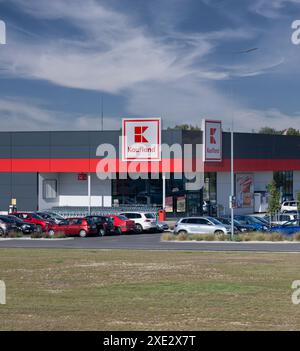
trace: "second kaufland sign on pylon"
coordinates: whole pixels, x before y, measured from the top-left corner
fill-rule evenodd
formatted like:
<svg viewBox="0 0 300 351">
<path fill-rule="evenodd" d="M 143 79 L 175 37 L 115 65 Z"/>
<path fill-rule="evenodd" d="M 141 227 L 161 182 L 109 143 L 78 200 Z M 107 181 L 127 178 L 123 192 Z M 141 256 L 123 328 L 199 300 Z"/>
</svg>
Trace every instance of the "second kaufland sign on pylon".
<svg viewBox="0 0 300 351">
<path fill-rule="evenodd" d="M 202 125 L 203 137 L 204 161 L 209 162 L 222 162 L 222 122 L 217 120 L 203 120 Z"/>
</svg>

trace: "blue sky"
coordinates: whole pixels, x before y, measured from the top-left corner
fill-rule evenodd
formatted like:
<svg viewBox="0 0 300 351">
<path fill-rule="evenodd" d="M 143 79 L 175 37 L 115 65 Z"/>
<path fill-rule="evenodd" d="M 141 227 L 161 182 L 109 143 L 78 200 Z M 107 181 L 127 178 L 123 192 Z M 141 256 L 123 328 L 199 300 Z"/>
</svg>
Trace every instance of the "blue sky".
<svg viewBox="0 0 300 351">
<path fill-rule="evenodd" d="M 293 20 L 300 19 L 300 0 L 118 0 L 0 0 L 0 19 L 6 22 L 7 44 L 0 46 L 0 106 L 1 130 L 54 130 L 77 129 L 94 130 L 100 128 L 101 96 L 104 102 L 104 129 L 120 128 L 120 118 L 126 116 L 145 117 L 162 116 L 164 128 L 182 123 L 201 124 L 202 118 L 214 118 L 223 120 L 225 129 L 229 127 L 233 117 L 236 130 L 251 132 L 265 126 L 283 129 L 289 126 L 300 128 L 299 84 L 299 71 L 300 46 L 293 45 L 291 41 Z M 259 49 L 248 54 L 239 52 L 254 47 Z"/>
</svg>

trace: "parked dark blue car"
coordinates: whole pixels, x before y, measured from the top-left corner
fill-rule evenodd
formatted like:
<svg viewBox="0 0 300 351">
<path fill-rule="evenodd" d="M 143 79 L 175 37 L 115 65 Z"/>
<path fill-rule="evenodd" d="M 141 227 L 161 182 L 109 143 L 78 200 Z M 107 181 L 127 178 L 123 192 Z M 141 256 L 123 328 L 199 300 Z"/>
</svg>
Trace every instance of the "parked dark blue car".
<svg viewBox="0 0 300 351">
<path fill-rule="evenodd" d="M 247 215 L 238 215 L 234 216 L 234 218 L 244 225 L 250 225 L 257 231 L 268 231 L 269 229 L 269 227 L 266 222 L 264 222 L 261 220 L 253 216 Z"/>
<path fill-rule="evenodd" d="M 290 235 L 294 234 L 298 232 L 300 233 L 300 221 L 299 219 L 295 219 L 285 223 L 282 225 L 274 226 L 270 228 L 270 231 L 273 232 L 278 232 L 283 234 Z"/>
<path fill-rule="evenodd" d="M 243 224 L 237 220 L 235 218 L 234 220 L 234 227 L 240 232 L 251 232 L 256 230 L 254 226 L 253 225 Z M 222 223 L 227 225 L 231 225 L 231 218 L 226 218 L 218 217 L 217 219 Z"/>
</svg>

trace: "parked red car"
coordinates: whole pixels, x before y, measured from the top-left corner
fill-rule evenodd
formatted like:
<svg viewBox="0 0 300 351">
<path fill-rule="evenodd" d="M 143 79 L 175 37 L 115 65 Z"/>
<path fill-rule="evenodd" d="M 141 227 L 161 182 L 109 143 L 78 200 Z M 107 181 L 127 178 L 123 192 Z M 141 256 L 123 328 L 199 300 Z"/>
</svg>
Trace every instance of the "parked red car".
<svg viewBox="0 0 300 351">
<path fill-rule="evenodd" d="M 35 213 L 27 212 L 15 212 L 11 214 L 19 218 L 24 222 L 26 222 L 31 223 L 36 225 L 36 230 L 39 232 L 48 230 L 48 226 L 50 222 L 42 218 L 36 214 Z"/>
<path fill-rule="evenodd" d="M 49 227 L 48 232 L 50 236 L 52 236 L 56 233 L 62 233 L 66 235 L 66 236 L 77 235 L 81 237 L 85 237 L 88 235 L 93 235 L 97 234 L 102 235 L 101 233 L 98 233 L 97 226 L 94 222 L 85 218 L 68 218 L 64 220 L 57 224 L 55 223 L 49 224 Z"/>
<path fill-rule="evenodd" d="M 112 219 L 114 227 L 116 232 L 120 234 L 125 233 L 131 232 L 135 231 L 135 222 L 132 220 L 130 220 L 126 217 L 122 215 L 110 215 L 109 217 Z"/>
</svg>

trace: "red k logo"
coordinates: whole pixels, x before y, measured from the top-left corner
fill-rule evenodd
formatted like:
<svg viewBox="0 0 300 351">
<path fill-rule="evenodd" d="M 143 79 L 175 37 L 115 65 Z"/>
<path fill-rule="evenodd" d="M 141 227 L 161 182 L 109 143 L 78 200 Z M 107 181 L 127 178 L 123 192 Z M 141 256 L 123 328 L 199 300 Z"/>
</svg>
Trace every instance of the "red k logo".
<svg viewBox="0 0 300 351">
<path fill-rule="evenodd" d="M 215 133 L 216 135 L 216 128 L 210 128 L 210 144 L 216 144 Z"/>
<path fill-rule="evenodd" d="M 135 143 L 148 143 L 148 141 L 143 134 L 148 128 L 148 126 L 137 126 L 135 127 L 134 128 L 134 139 Z"/>
</svg>

